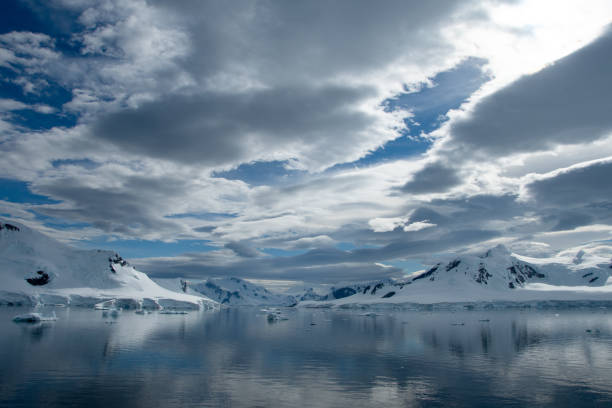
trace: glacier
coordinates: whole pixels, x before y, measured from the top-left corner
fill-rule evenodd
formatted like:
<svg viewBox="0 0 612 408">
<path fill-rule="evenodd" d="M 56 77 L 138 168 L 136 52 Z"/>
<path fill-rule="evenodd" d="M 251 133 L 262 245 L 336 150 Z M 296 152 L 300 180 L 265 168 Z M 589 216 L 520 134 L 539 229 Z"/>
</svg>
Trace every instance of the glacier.
<svg viewBox="0 0 612 408">
<path fill-rule="evenodd" d="M 180 278 L 168 279 L 154 279 L 159 285 L 168 289 L 185 293 L 196 296 L 203 296 L 216 301 L 222 305 L 231 306 L 284 306 L 289 307 L 297 304 L 296 298 L 290 295 L 272 292 L 264 287 L 240 278 L 234 277 L 212 277 L 205 280 L 199 281 L 194 281 Z"/>
</svg>

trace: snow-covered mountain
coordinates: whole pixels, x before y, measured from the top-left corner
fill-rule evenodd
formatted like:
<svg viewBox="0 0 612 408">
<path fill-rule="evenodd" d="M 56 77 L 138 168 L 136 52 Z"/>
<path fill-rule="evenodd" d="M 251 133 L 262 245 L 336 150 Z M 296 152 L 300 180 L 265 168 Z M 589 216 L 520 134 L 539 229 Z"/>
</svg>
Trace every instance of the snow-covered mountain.
<svg viewBox="0 0 612 408">
<path fill-rule="evenodd" d="M 214 300 L 224 305 L 237 306 L 252 306 L 256 305 L 277 306 L 292 306 L 297 303 L 296 299 L 292 296 L 272 292 L 262 286 L 257 285 L 243 279 L 232 277 L 224 278 L 218 277 L 209 279 L 202 281 L 192 281 L 181 279 L 157 279 L 156 282 L 167 289 L 185 292 L 183 293 L 199 296 L 204 296 Z"/>
<path fill-rule="evenodd" d="M 70 247 L 50 237 L 19 224 L 0 221 L 0 305 L 60 304 L 78 306 L 92 306 L 100 302 L 112 300 L 120 307 L 170 308 L 193 309 L 213 307 L 216 303 L 204 297 L 173 292 L 159 286 L 145 274 L 136 270 L 117 254 L 111 251 L 93 250 L 81 250 Z"/>
<path fill-rule="evenodd" d="M 305 300 L 299 304 L 305 306 L 328 306 L 378 304 L 421 304 L 471 302 L 533 302 L 554 300 L 565 301 L 583 300 L 612 301 L 612 265 L 609 257 L 610 247 L 606 245 L 595 245 L 584 247 L 576 252 L 566 251 L 553 258 L 542 259 L 525 257 L 511 253 L 506 247 L 500 245 L 481 254 L 457 256 L 432 265 L 429 269 L 400 280 L 385 280 L 347 285 L 343 287 L 335 287 L 332 293 L 318 299 Z"/>
<path fill-rule="evenodd" d="M 355 282 L 343 282 L 332 285 L 318 285 L 318 288 L 307 286 L 297 289 L 289 290 L 298 302 L 309 301 L 325 301 L 345 298 L 360 293 L 370 292 L 372 295 L 376 295 L 379 288 L 392 285 L 397 282 L 389 278 L 388 279 L 378 280 Z"/>
</svg>

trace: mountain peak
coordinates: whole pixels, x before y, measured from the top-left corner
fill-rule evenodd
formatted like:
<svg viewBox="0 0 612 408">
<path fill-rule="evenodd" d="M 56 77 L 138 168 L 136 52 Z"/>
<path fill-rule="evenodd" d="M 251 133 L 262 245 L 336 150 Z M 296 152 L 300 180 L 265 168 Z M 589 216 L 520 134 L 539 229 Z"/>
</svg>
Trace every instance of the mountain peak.
<svg viewBox="0 0 612 408">
<path fill-rule="evenodd" d="M 498 244 L 498 245 L 488 250 L 487 250 L 485 254 L 480 257 L 482 258 L 487 258 L 506 257 L 511 255 L 511 251 L 504 245 L 502 244 Z"/>
</svg>

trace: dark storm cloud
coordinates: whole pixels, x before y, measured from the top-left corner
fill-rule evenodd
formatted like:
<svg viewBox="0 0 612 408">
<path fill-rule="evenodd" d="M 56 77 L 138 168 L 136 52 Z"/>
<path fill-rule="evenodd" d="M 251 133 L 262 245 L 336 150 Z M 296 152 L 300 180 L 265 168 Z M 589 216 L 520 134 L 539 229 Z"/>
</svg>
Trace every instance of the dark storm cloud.
<svg viewBox="0 0 612 408">
<path fill-rule="evenodd" d="M 534 74 L 525 76 L 480 101 L 470 116 L 452 124 L 450 131 L 452 138 L 450 149 L 459 148 L 462 155 L 474 149 L 501 156 L 516 152 L 528 152 L 545 149 L 558 144 L 582 143 L 598 139 L 612 131 L 612 116 L 609 111 L 612 104 L 612 76 L 609 71 L 612 64 L 612 30 L 608 30 L 605 34 L 590 44 Z"/>
<path fill-rule="evenodd" d="M 189 29 L 196 52 L 184 60 L 184 65 L 196 75 L 206 75 L 231 66 L 228 61 L 246 66 L 266 81 L 292 83 L 310 78 L 318 79 L 343 73 L 352 74 L 379 68 L 392 63 L 403 56 L 407 46 L 418 47 L 422 52 L 412 54 L 413 61 L 428 60 L 435 53 L 427 51 L 442 45 L 438 28 L 448 23 L 459 8 L 473 6 L 475 2 L 454 0 L 412 1 L 395 0 L 378 3 L 365 0 L 351 1 L 329 1 L 319 0 L 303 2 L 285 1 L 234 1 L 230 2 L 153 0 L 151 4 L 166 9 L 169 14 L 176 16 Z M 474 8 L 471 15 L 463 15 L 465 19 L 473 18 L 486 19 Z"/>
<path fill-rule="evenodd" d="M 601 161 L 586 166 L 572 168 L 563 171 L 553 176 L 534 181 L 525 187 L 538 204 L 563 208 L 574 206 L 588 206 L 592 208 L 605 206 L 612 203 L 612 161 Z"/>
<path fill-rule="evenodd" d="M 455 186 L 459 185 L 462 181 L 456 170 L 439 163 L 430 163 L 413 175 L 413 179 L 407 182 L 401 189 L 402 192 L 416 194 L 443 192 Z"/>
<path fill-rule="evenodd" d="M 246 243 L 234 241 L 225 244 L 225 248 L 232 250 L 235 254 L 241 257 L 252 258 L 257 257 L 261 255 L 257 250 Z"/>
<path fill-rule="evenodd" d="M 159 101 L 146 103 L 135 109 L 119 111 L 101 118 L 94 126 L 94 133 L 97 137 L 108 140 L 129 150 L 157 157 L 204 164 L 217 165 L 235 161 L 248 160 L 250 154 L 259 154 L 296 143 L 316 145 L 336 136 L 358 132 L 374 122 L 374 117 L 350 109 L 350 105 L 372 94 L 370 88 L 327 87 L 323 89 L 296 87 L 235 94 L 209 94 L 194 96 L 169 96 Z"/>
<path fill-rule="evenodd" d="M 46 195 L 51 196 L 68 203 L 70 205 L 54 205 L 37 207 L 37 212 L 53 217 L 91 223 L 95 227 L 107 233 L 123 234 L 133 237 L 143 234 L 162 234 L 170 230 L 177 231 L 181 224 L 160 216 L 156 207 L 161 203 L 165 203 L 166 197 L 179 194 L 187 185 L 182 181 L 174 178 L 151 178 L 136 176 L 124 178 L 122 185 L 114 188 L 86 186 L 79 184 L 78 180 L 72 179 L 49 180 L 39 182 L 36 186 L 36 190 Z"/>
<path fill-rule="evenodd" d="M 555 216 L 545 217 L 545 219 L 551 219 L 555 221 L 556 225 L 551 229 L 554 231 L 572 230 L 578 227 L 592 224 L 594 220 L 593 216 L 583 213 L 573 211 L 567 212 L 564 211 Z"/>
</svg>

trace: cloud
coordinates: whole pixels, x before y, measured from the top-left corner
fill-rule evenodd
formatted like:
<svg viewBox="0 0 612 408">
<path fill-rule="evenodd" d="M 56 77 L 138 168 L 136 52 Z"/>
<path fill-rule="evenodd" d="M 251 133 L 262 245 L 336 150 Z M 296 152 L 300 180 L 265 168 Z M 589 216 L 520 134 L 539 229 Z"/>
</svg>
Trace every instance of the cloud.
<svg viewBox="0 0 612 408">
<path fill-rule="evenodd" d="M 612 102 L 612 78 L 608 68 L 612 63 L 612 30 L 608 29 L 601 37 L 579 50 L 551 64 L 537 73 L 526 75 L 505 87 L 480 100 L 467 115 L 452 122 L 448 130 L 452 138 L 449 149 L 458 149 L 458 153 L 468 159 L 474 156 L 469 151 L 477 151 L 496 156 L 505 156 L 513 153 L 545 150 L 559 144 L 577 144 L 596 140 L 612 132 L 612 118 L 608 108 Z"/>
<path fill-rule="evenodd" d="M 610 180 L 612 173 L 612 160 L 604 160 L 571 167 L 541 178 L 526 185 L 526 189 L 532 198 L 540 204 L 564 208 L 577 205 L 582 206 L 612 205 L 612 184 Z"/>
<path fill-rule="evenodd" d="M 392 218 L 375 218 L 368 221 L 370 228 L 375 232 L 385 232 L 392 231 L 396 228 L 401 226 L 405 224 L 406 219 L 401 217 L 396 217 Z"/>
<path fill-rule="evenodd" d="M 96 137 L 112 142 L 132 152 L 158 158 L 209 166 L 220 166 L 256 160 L 273 160 L 300 159 L 326 167 L 338 161 L 360 157 L 363 151 L 375 148 L 386 140 L 397 136 L 390 128 L 395 121 L 390 121 L 387 133 L 375 129 L 383 119 L 378 115 L 358 110 L 354 107 L 373 95 L 373 90 L 367 87 L 355 88 L 332 86 L 322 88 L 292 87 L 232 94 L 208 93 L 200 95 L 175 95 L 153 102 L 144 103 L 137 108 L 124 110 L 101 117 L 94 125 L 93 132 Z M 338 146 L 339 137 L 343 138 L 346 145 Z"/>
<path fill-rule="evenodd" d="M 225 248 L 227 248 L 231 250 L 239 256 L 246 258 L 253 258 L 257 257 L 261 255 L 259 251 L 245 243 L 241 242 L 232 241 L 225 244 Z"/>
<path fill-rule="evenodd" d="M 427 221 L 429 220 L 418 221 L 410 223 L 407 218 L 401 217 L 397 217 L 393 218 L 375 218 L 368 221 L 370 228 L 375 232 L 387 232 L 395 230 L 397 228 L 401 228 L 405 232 L 414 232 L 433 227 L 437 225 Z"/>
<path fill-rule="evenodd" d="M 321 248 L 330 247 L 337 243 L 333 239 L 326 235 L 319 235 L 317 236 L 300 238 L 294 241 L 289 241 L 290 248 L 297 249 L 304 249 Z"/>
<path fill-rule="evenodd" d="M 452 22 L 456 15 L 463 12 L 464 18 L 483 19 L 475 10 L 482 9 L 472 1 L 444 0 L 436 2 L 410 2 L 395 0 L 388 2 L 382 7 L 367 1 L 333 2 L 318 0 L 305 3 L 284 2 L 240 1 L 229 4 L 214 2 L 186 1 L 179 3 L 166 0 L 157 0 L 151 3 L 177 19 L 190 30 L 194 48 L 198 51 L 184 61 L 195 75 L 205 75 L 214 81 L 216 73 L 223 70 L 246 80 L 256 77 L 265 83 L 319 82 L 335 75 L 359 75 L 376 71 L 404 59 L 406 49 L 420 49 L 421 53 L 413 53 L 408 61 L 419 64 L 440 56 L 433 49 L 446 46 L 439 29 Z M 220 81 L 225 76 L 217 76 Z"/>
<path fill-rule="evenodd" d="M 400 190 L 405 193 L 420 194 L 444 192 L 453 187 L 459 185 L 462 181 L 455 169 L 446 166 L 438 162 L 434 162 L 426 165 L 412 176 L 412 179 L 402 186 Z"/>
<path fill-rule="evenodd" d="M 568 231 L 583 227 L 586 236 L 589 225 L 602 224 L 612 225 L 612 189 L 608 180 L 612 170 L 612 162 L 609 158 L 601 160 L 582 163 L 539 176 L 525 185 L 525 198 L 534 203 L 545 222 L 553 224 L 549 231 Z"/>
<path fill-rule="evenodd" d="M 436 226 L 436 224 L 430 223 L 426 221 L 417 221 L 419 222 L 415 222 L 408 224 L 404 225 L 403 229 L 406 233 L 407 232 L 419 231 L 427 228 L 431 228 Z"/>
<path fill-rule="evenodd" d="M 434 251 L 443 251 L 497 236 L 495 231 L 463 230 L 445 234 L 434 240 L 406 241 L 396 241 L 379 248 L 356 249 L 351 251 L 345 251 L 334 248 L 326 248 L 314 249 L 302 254 L 292 256 L 259 258 L 246 261 L 236 261 L 230 258 L 219 258 L 219 254 L 188 254 L 175 258 L 156 258 L 135 260 L 135 264 L 154 277 L 188 276 L 192 277 L 237 275 L 247 277 L 256 277 L 264 279 L 283 279 L 313 281 L 334 282 L 342 280 L 363 280 L 374 276 L 381 277 L 402 276 L 404 272 L 400 268 L 381 266 L 381 261 L 394 259 L 402 257 L 422 255 Z"/>
</svg>

